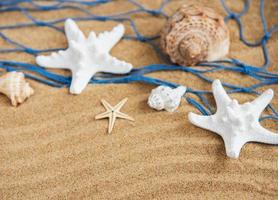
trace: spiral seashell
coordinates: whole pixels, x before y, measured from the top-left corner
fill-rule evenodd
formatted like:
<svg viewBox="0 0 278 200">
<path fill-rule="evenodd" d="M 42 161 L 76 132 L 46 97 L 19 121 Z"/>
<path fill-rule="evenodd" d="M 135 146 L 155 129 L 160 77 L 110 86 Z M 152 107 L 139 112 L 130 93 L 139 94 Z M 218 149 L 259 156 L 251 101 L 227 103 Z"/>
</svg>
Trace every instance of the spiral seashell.
<svg viewBox="0 0 278 200">
<path fill-rule="evenodd" d="M 186 87 L 180 86 L 174 89 L 171 88 L 166 86 L 160 86 L 154 89 L 153 89 L 148 99 L 148 105 L 152 108 L 160 111 L 164 109 L 169 112 L 173 112 L 177 109 L 180 104 L 182 96 L 183 96 L 186 91 Z"/>
<path fill-rule="evenodd" d="M 2 93 L 9 97 L 13 106 L 17 106 L 18 104 L 22 103 L 33 94 L 34 94 L 34 90 L 29 86 L 29 83 L 27 83 L 22 72 L 18 72 L 12 71 L 14 72 L 9 72 L 0 77 L 0 93 Z"/>
<path fill-rule="evenodd" d="M 182 65 L 194 65 L 202 61 L 213 61 L 222 58 L 227 54 L 228 54 L 230 42 L 229 31 L 224 21 L 223 17 L 210 8 L 196 5 L 183 5 L 168 21 L 162 31 L 161 36 L 161 44 L 163 52 L 169 55 L 172 62 Z"/>
</svg>

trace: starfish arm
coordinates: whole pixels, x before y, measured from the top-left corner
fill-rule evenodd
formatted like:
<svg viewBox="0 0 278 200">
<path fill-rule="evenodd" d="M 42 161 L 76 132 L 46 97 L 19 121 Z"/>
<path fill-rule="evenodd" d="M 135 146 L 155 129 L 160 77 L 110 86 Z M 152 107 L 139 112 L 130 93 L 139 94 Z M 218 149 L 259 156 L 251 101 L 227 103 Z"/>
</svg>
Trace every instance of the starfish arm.
<svg viewBox="0 0 278 200">
<path fill-rule="evenodd" d="M 127 101 L 128 99 L 129 98 L 125 98 L 119 102 L 114 108 L 114 110 L 115 110 L 119 111 Z"/>
<path fill-rule="evenodd" d="M 134 119 L 126 114 L 119 111 L 116 112 L 116 117 L 129 120 L 132 121 L 136 121 Z"/>
<path fill-rule="evenodd" d="M 115 114 L 111 113 L 109 118 L 109 122 L 108 133 L 110 134 L 112 131 L 115 124 L 116 118 Z"/>
<path fill-rule="evenodd" d="M 36 57 L 36 62 L 41 66 L 51 68 L 70 69 L 76 68 L 77 65 L 81 65 L 77 63 L 81 60 L 81 59 L 85 57 L 84 53 L 81 51 L 80 50 L 79 44 L 75 41 L 71 40 L 70 42 L 69 40 L 69 48 L 66 50 L 59 50 L 61 51 L 51 53 L 49 56 L 40 56 Z"/>
<path fill-rule="evenodd" d="M 264 92 L 258 97 L 253 101 L 252 100 L 251 104 L 257 117 L 259 117 L 263 111 L 271 101 L 273 99 L 274 93 L 272 89 L 269 89 Z"/>
<path fill-rule="evenodd" d="M 104 32 L 99 34 L 97 38 L 97 43 L 98 43 L 100 47 L 103 52 L 107 52 L 108 53 L 120 40 L 123 37 L 125 30 L 124 26 L 121 24 L 119 24 L 119 25 L 113 28 L 112 31 L 109 32 L 107 31 Z"/>
<path fill-rule="evenodd" d="M 228 157 L 233 158 L 238 158 L 240 154 L 240 152 L 242 148 L 248 141 L 247 139 L 243 137 L 233 136 L 233 134 L 231 133 L 227 133 L 222 137 L 224 141 L 225 145 L 225 150 Z"/>
<path fill-rule="evenodd" d="M 124 61 L 122 61 L 116 58 L 109 55 L 110 54 L 105 54 L 103 59 L 103 63 L 101 67 L 100 71 L 108 73 L 119 74 L 125 74 L 130 72 L 133 67 L 132 64 L 128 63 Z"/>
<path fill-rule="evenodd" d="M 106 100 L 102 99 L 101 102 L 106 109 L 106 110 L 111 111 L 113 110 L 113 108 Z"/>
<path fill-rule="evenodd" d="M 274 133 L 268 130 L 263 127 L 258 123 L 257 122 L 254 126 L 253 124 L 252 133 L 250 133 L 251 141 L 256 142 L 264 143 L 269 144 L 278 144 L 278 133 Z"/>
<path fill-rule="evenodd" d="M 96 115 L 95 118 L 96 120 L 101 119 L 103 119 L 109 117 L 111 112 L 110 111 L 106 111 L 106 112 Z"/>
<path fill-rule="evenodd" d="M 68 69 L 70 69 L 71 63 L 69 62 L 70 60 L 70 51 L 68 50 L 64 50 L 66 51 L 59 51 L 58 53 L 54 52 L 51 55 L 47 56 L 37 56 L 36 59 L 36 63 L 41 66 L 51 68 Z"/>
<path fill-rule="evenodd" d="M 188 115 L 189 121 L 196 126 L 209 130 L 215 132 L 220 135 L 220 133 L 218 133 L 218 129 L 214 124 L 212 121 L 212 117 L 214 116 L 204 116 L 198 115 L 194 113 L 190 112 Z"/>
<path fill-rule="evenodd" d="M 85 37 L 84 35 L 75 22 L 71 19 L 67 19 L 65 23 L 65 31 L 68 42 L 72 41 L 79 42 L 85 41 Z"/>
<path fill-rule="evenodd" d="M 77 64 L 78 68 L 76 70 L 75 68 L 71 69 L 72 71 L 72 79 L 70 89 L 70 93 L 75 94 L 79 94 L 85 89 L 87 85 L 90 81 L 90 80 L 96 72 L 92 71 L 88 72 L 89 71 L 83 68 L 85 67 L 82 67 L 82 64 Z"/>
<path fill-rule="evenodd" d="M 213 92 L 214 97 L 216 102 L 217 107 L 217 111 L 218 110 L 229 104 L 232 100 L 231 99 L 226 92 L 221 83 L 218 79 L 214 81 L 212 86 Z"/>
</svg>

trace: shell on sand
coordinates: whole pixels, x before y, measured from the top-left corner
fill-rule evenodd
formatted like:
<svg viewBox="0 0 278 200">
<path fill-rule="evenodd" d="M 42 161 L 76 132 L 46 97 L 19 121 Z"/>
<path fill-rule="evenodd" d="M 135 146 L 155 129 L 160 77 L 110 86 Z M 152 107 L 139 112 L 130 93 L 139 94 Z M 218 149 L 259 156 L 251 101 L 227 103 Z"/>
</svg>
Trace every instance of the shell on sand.
<svg viewBox="0 0 278 200">
<path fill-rule="evenodd" d="M 224 22 L 224 18 L 213 10 L 213 9 L 206 7 L 194 5 L 183 5 L 167 22 L 161 33 L 161 45 L 164 52 L 169 55 L 172 62 L 182 65 L 193 65 L 201 61 L 213 61 L 222 58 L 228 53 L 230 44 L 229 30 Z"/>
<path fill-rule="evenodd" d="M 0 93 L 2 93 L 9 97 L 13 106 L 17 106 L 18 104 L 22 103 L 33 94 L 34 94 L 34 90 L 30 87 L 29 83 L 27 83 L 22 72 L 18 72 L 12 71 L 14 72 L 9 72 L 0 77 Z"/>
<path fill-rule="evenodd" d="M 148 99 L 148 105 L 152 108 L 158 110 L 162 110 L 164 109 L 169 112 L 173 112 L 179 107 L 182 97 L 185 93 L 186 91 L 186 87 L 182 86 L 180 86 L 174 89 L 170 88 L 171 87 L 161 85 L 154 89 L 152 91 Z"/>
</svg>

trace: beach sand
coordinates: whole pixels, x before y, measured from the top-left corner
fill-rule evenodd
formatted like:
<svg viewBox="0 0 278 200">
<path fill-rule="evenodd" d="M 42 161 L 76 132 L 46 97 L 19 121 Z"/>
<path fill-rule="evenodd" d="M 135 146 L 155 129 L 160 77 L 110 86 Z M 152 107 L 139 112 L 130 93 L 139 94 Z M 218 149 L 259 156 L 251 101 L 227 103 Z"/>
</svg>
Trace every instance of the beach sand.
<svg viewBox="0 0 278 200">
<path fill-rule="evenodd" d="M 30 80 L 30 83 L 35 90 L 35 95 L 17 108 L 12 107 L 8 98 L 0 94 L 0 199 L 200 199 L 278 199 L 278 146 L 254 143 L 249 143 L 244 146 L 238 159 L 230 159 L 226 156 L 223 141 L 218 135 L 191 125 L 187 117 L 188 111 L 199 112 L 184 100 L 176 113 L 157 112 L 147 107 L 147 98 L 154 86 L 138 83 L 118 85 L 90 85 L 78 96 L 70 95 L 67 88 L 59 89 L 47 86 Z M 2 31 L 12 38 L 34 48 L 41 49 L 45 48 L 66 47 L 67 43 L 64 35 L 43 27 L 31 27 Z M 114 56 L 132 63 L 136 67 L 163 62 L 149 44 L 128 40 L 123 40 L 111 51 Z M 261 48 L 250 48 L 243 45 L 239 40 L 238 28 L 234 22 L 228 22 L 232 41 L 229 57 L 237 58 L 253 65 L 262 65 L 264 61 Z M 95 120 L 94 117 L 105 110 L 100 102 L 102 98 L 114 106 L 125 97 L 129 99 L 122 111 L 135 118 L 135 122 L 117 120 L 112 135 L 107 134 L 108 120 Z M 244 33 L 247 39 L 253 41 L 258 39 L 263 35 L 259 15 L 259 0 L 253 0 L 248 15 L 243 17 Z M 150 76 L 173 81 L 195 89 L 210 90 L 211 85 L 188 73 L 172 72 L 159 72 Z M 144 35 L 153 35 L 158 34 L 166 20 L 156 17 L 145 14 L 137 14 L 132 17 Z M 228 72 L 211 73 L 210 78 L 218 78 L 227 82 L 246 86 L 256 83 L 255 80 L 241 74 Z M 93 12 L 99 14 L 110 14 L 135 8 L 125 0 L 116 1 L 92 8 Z M 51 19 L 75 16 L 85 16 L 80 11 L 69 10 L 31 13 L 40 19 Z M 274 34 L 267 45 L 271 61 L 270 71 L 278 73 L 278 35 Z M 84 21 L 77 23 L 87 35 L 90 30 L 103 31 L 112 28 L 117 22 L 106 22 Z M 265 6 L 265 15 L 269 26 L 278 22 L 278 1 L 268 0 Z M 29 21 L 23 15 L 17 12 L 0 14 L 0 25 Z M 24 53 L 0 54 L 0 59 L 22 61 L 35 64 L 34 57 Z M 200 4 L 211 6 L 224 15 L 220 1 L 202 0 Z M 174 1 L 164 9 L 171 15 L 181 4 L 193 1 Z M 267 120 L 261 124 L 274 132 L 278 132 L 277 121 Z M 139 0 L 148 8 L 157 8 L 161 0 Z M 241 102 L 252 100 L 256 96 L 245 94 L 232 94 Z M 278 109 L 278 84 L 259 89 L 273 88 L 276 94 L 272 102 Z M 240 0 L 232 5 L 232 1 L 227 1 L 234 10 L 240 10 L 243 5 Z M 11 46 L 0 39 L 1 48 Z M 131 28 L 126 24 L 127 34 L 132 34 Z M 70 74 L 62 70 L 51 70 L 63 74 Z M 214 104 L 212 96 L 210 100 Z"/>
</svg>

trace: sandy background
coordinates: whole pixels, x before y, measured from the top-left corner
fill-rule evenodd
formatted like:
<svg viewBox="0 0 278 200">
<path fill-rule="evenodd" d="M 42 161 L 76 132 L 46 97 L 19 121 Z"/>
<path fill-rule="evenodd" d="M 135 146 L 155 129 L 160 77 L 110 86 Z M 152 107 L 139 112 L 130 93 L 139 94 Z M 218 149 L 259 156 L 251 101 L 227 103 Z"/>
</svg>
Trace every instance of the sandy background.
<svg viewBox="0 0 278 200">
<path fill-rule="evenodd" d="M 8 99 L 4 96 L 0 95 L 0 199 L 168 199 L 190 199 L 194 198 L 219 199 L 278 199 L 278 147 L 253 143 L 245 145 L 238 160 L 233 160 L 226 157 L 222 139 L 215 134 L 195 127 L 188 122 L 187 115 L 189 111 L 199 112 L 184 101 L 176 113 L 158 112 L 152 110 L 146 105 L 147 98 L 153 86 L 138 83 L 126 85 L 91 85 L 79 96 L 68 95 L 68 89 L 57 89 L 31 81 L 31 84 L 35 90 L 35 95 L 25 103 L 17 108 L 11 107 Z M 63 35 L 43 27 L 16 29 L 3 32 L 10 37 L 34 48 L 66 47 L 67 43 Z M 112 51 L 113 55 L 130 62 L 136 67 L 161 62 L 160 58 L 148 44 L 133 41 L 123 40 Z M 136 122 L 117 120 L 112 136 L 107 134 L 108 120 L 94 121 L 95 115 L 104 111 L 99 99 L 103 98 L 113 105 L 126 97 L 130 98 L 122 111 L 135 118 Z M 239 42 L 237 28 L 234 22 L 229 22 L 232 39 L 231 50 L 229 56 L 237 58 L 254 65 L 263 65 L 263 56 L 260 48 L 247 48 Z M 251 40 L 259 39 L 262 33 L 259 16 L 259 0 L 253 0 L 249 14 L 243 17 L 246 37 Z M 210 85 L 187 73 L 173 72 L 154 73 L 152 76 L 177 82 L 198 89 L 210 89 Z M 152 35 L 159 32 L 165 21 L 161 18 L 152 17 L 145 14 L 137 14 L 132 17 L 143 34 Z M 132 9 L 132 5 L 125 0 L 116 1 L 90 9 L 95 13 L 109 14 Z M 248 85 L 255 83 L 254 80 L 239 74 L 222 72 L 210 75 L 227 82 Z M 117 23 L 111 22 L 92 22 L 77 22 L 86 35 L 91 30 L 101 31 L 112 28 Z M 83 16 L 81 12 L 70 10 L 34 13 L 37 18 L 44 19 L 77 16 Z M 266 0 L 265 13 L 269 26 L 278 22 L 278 2 L 274 0 Z M 276 33 L 268 45 L 271 61 L 271 71 L 278 72 L 278 37 Z M 19 13 L 12 12 L 0 15 L 0 25 L 29 21 Z M 34 58 L 24 53 L 0 54 L 0 59 L 15 60 L 34 63 Z M 198 3 L 209 5 L 224 14 L 220 1 L 202 0 Z M 172 13 L 183 3 L 192 1 L 179 0 L 172 3 L 166 7 L 166 13 Z M 157 8 L 161 0 L 139 0 L 148 8 Z M 263 125 L 274 132 L 278 132 L 277 121 L 265 121 Z M 241 102 L 253 99 L 253 96 L 244 94 L 231 95 Z M 270 86 L 277 92 L 272 103 L 278 109 L 278 85 Z M 234 10 L 238 10 L 244 5 L 238 0 L 233 5 L 229 4 Z M 0 47 L 10 47 L 4 41 L 0 40 Z M 125 23 L 128 35 L 132 33 L 129 26 Z"/>
</svg>

